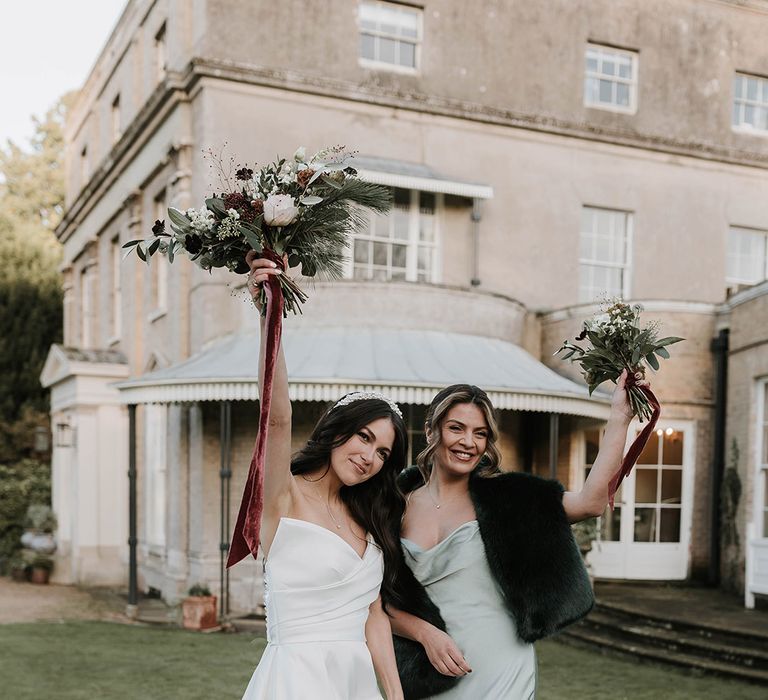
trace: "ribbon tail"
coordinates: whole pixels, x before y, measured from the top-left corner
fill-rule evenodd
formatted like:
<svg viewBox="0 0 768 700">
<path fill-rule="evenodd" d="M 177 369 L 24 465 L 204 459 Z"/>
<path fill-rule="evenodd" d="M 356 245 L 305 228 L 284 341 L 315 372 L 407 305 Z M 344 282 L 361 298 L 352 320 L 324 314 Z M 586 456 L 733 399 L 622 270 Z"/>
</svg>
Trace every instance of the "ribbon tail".
<svg viewBox="0 0 768 700">
<path fill-rule="evenodd" d="M 608 500 L 610 508 L 613 512 L 615 495 L 621 483 L 630 473 L 656 426 L 660 413 L 660 403 L 649 387 L 641 385 L 641 390 L 647 397 L 652 408 L 652 414 L 648 422 L 633 442 L 623 459 L 620 468 L 614 475 L 609 483 L 608 490 Z"/>
<path fill-rule="evenodd" d="M 277 357 L 281 339 L 283 308 L 283 297 L 279 281 L 272 276 L 265 284 L 266 303 L 265 310 L 265 364 L 261 395 L 258 434 L 239 511 L 228 554 L 227 569 L 250 554 L 256 559 L 260 540 L 260 527 L 263 508 L 263 489 L 264 467 L 274 375 Z"/>
</svg>

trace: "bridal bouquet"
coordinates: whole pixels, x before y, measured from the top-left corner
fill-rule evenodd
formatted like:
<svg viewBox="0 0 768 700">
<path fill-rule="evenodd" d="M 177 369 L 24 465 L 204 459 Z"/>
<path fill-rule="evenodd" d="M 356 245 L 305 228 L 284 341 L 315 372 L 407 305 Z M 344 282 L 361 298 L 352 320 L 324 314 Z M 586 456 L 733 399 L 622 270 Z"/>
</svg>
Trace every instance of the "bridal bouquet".
<svg viewBox="0 0 768 700">
<path fill-rule="evenodd" d="M 170 232 L 161 219 L 154 223 L 151 239 L 130 241 L 123 246 L 135 250 L 139 258 L 147 262 L 156 253 L 165 254 L 172 263 L 177 253 L 185 253 L 204 269 L 225 267 L 235 273 L 250 272 L 244 257 L 251 249 L 273 262 L 283 273 L 286 257 L 289 266 L 301 265 L 302 274 L 310 278 L 321 272 L 331 278 L 340 277 L 348 235 L 365 224 L 365 210 L 383 214 L 391 207 L 391 192 L 388 188 L 359 180 L 349 161 L 353 154 L 338 146 L 325 149 L 307 159 L 304 148 L 299 148 L 291 160 L 281 159 L 256 171 L 247 167 L 235 167 L 231 160 L 227 169 L 219 159 L 209 152 L 221 182 L 221 192 L 206 199 L 203 207 L 184 211 L 169 207 Z M 262 312 L 264 316 L 264 375 L 260 386 L 259 429 L 227 561 L 228 568 L 249 555 L 257 557 L 260 539 L 260 524 L 263 507 L 263 477 L 273 382 L 282 329 L 282 318 L 290 311 L 297 314 L 308 297 L 287 274 L 271 275 L 262 286 Z"/>
<path fill-rule="evenodd" d="M 225 267 L 235 273 L 243 274 L 249 271 L 244 255 L 252 249 L 276 261 L 282 268 L 284 254 L 290 267 L 300 265 L 303 276 L 312 277 L 319 273 L 331 278 L 340 278 L 347 236 L 365 224 L 364 209 L 384 214 L 391 206 L 391 193 L 389 188 L 359 180 L 350 162 L 353 155 L 340 146 L 325 149 L 308 158 L 304 148 L 299 148 L 290 160 L 280 159 L 255 171 L 248 167 L 226 169 L 220 158 L 208 152 L 218 172 L 222 192 L 206 198 L 203 206 L 182 211 L 171 206 L 167 213 L 169 228 L 164 220 L 155 221 L 150 238 L 129 241 L 123 247 L 135 250 L 139 258 L 147 263 L 155 253 L 165 254 L 171 264 L 178 253 L 183 253 L 205 270 Z M 283 274 L 279 277 L 285 312 L 298 313 L 307 296 L 289 276 Z"/>
<path fill-rule="evenodd" d="M 625 368 L 631 378 L 627 383 L 628 399 L 633 412 L 640 420 L 650 419 L 653 413 L 653 407 L 646 393 L 635 383 L 637 379 L 645 376 L 646 366 L 659 370 L 659 358 L 668 359 L 670 355 L 666 347 L 684 339 L 672 336 L 658 339 L 658 324 L 640 327 L 641 304 L 631 306 L 619 300 L 613 300 L 604 312 L 584 322 L 581 333 L 574 339 L 578 342 L 588 340 L 591 346 L 586 348 L 567 339 L 554 354 L 563 353 L 562 359 L 579 363 L 591 395 L 598 386 L 608 379 L 615 383 Z"/>
<path fill-rule="evenodd" d="M 647 420 L 646 425 L 633 442 L 609 485 L 609 504 L 613 508 L 615 494 L 621 481 L 630 473 L 655 427 L 660 414 L 660 403 L 647 384 L 637 383 L 645 377 L 646 367 L 659 370 L 659 358 L 668 359 L 670 355 L 666 347 L 684 339 L 672 336 L 658 339 L 658 324 L 640 325 L 642 307 L 638 304 L 631 306 L 619 300 L 612 300 L 605 312 L 584 322 L 581 333 L 575 338 L 576 342 L 566 340 L 554 354 L 563 353 L 562 359 L 578 363 L 581 367 L 591 395 L 596 388 L 606 380 L 616 382 L 623 371 L 627 370 L 625 388 L 632 412 L 640 421 Z M 588 341 L 590 345 L 585 347 L 577 343 Z"/>
</svg>

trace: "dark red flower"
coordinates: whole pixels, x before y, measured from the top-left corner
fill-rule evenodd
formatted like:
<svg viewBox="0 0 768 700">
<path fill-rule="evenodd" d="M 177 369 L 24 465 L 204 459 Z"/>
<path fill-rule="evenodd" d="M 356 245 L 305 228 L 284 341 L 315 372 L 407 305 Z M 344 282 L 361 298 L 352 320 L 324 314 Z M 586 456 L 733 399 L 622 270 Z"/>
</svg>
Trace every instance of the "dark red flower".
<svg viewBox="0 0 768 700">
<path fill-rule="evenodd" d="M 152 232 L 155 236 L 165 233 L 164 220 L 156 220 L 152 228 Z"/>
<path fill-rule="evenodd" d="M 200 236 L 196 234 L 186 234 L 184 241 L 184 248 L 191 254 L 195 254 L 199 253 L 202 249 L 203 245 L 202 240 Z"/>
<path fill-rule="evenodd" d="M 253 170 L 246 167 L 244 167 L 237 170 L 236 175 L 236 179 L 242 181 L 246 181 L 252 178 L 253 174 Z"/>
<path fill-rule="evenodd" d="M 253 199 L 250 204 L 252 209 L 256 215 L 262 214 L 264 206 L 263 200 L 259 199 Z"/>
</svg>

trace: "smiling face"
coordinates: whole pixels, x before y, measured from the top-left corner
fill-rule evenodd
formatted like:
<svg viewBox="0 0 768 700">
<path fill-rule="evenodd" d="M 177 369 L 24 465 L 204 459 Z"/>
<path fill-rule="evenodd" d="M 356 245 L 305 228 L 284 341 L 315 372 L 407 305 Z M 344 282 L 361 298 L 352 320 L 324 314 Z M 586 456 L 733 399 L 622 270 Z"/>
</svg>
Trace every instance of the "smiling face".
<svg viewBox="0 0 768 700">
<path fill-rule="evenodd" d="M 392 451 L 395 440 L 395 430 L 391 420 L 387 418 L 379 418 L 364 426 L 346 441 L 331 451 L 331 468 L 342 483 L 347 486 L 353 486 L 368 480 L 379 473 Z"/>
<path fill-rule="evenodd" d="M 483 411 L 473 403 L 456 403 L 447 411 L 439 426 L 439 443 L 433 455 L 433 465 L 455 475 L 469 474 L 477 465 L 484 454 L 488 443 L 489 429 Z M 432 439 L 432 435 L 428 431 L 428 438 Z"/>
</svg>

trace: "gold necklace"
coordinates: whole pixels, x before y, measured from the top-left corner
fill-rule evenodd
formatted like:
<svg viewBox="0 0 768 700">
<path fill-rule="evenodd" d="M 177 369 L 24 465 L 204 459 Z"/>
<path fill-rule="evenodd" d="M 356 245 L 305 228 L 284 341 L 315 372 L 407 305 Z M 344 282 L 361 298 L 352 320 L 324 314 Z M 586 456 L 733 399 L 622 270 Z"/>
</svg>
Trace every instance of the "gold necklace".
<svg viewBox="0 0 768 700">
<path fill-rule="evenodd" d="M 327 511 L 337 530 L 341 530 L 342 526 L 333 514 L 330 507 L 330 499 L 325 499 L 318 493 L 317 498 L 326 505 Z M 305 475 L 301 475 L 303 480 L 310 483 L 316 484 L 328 473 L 327 469 L 326 472 L 320 477 L 316 479 L 308 479 Z M 319 489 L 319 486 L 314 487 Z"/>
</svg>

